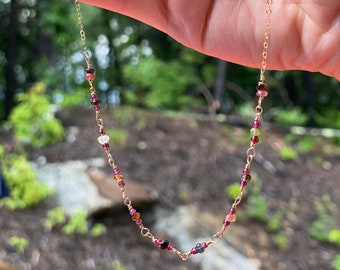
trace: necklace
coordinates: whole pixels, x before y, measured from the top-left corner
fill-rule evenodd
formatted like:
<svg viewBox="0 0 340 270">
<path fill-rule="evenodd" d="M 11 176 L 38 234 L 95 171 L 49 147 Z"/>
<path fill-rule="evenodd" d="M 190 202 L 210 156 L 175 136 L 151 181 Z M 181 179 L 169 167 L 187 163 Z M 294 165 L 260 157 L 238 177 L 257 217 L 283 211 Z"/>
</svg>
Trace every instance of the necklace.
<svg viewBox="0 0 340 270">
<path fill-rule="evenodd" d="M 182 260 L 186 260 L 192 255 L 203 253 L 210 245 L 217 243 L 223 236 L 226 230 L 232 223 L 236 221 L 236 213 L 237 207 L 241 202 L 244 190 L 251 179 L 251 164 L 256 154 L 255 147 L 259 140 L 263 109 L 262 102 L 268 94 L 268 88 L 265 80 L 265 76 L 270 29 L 270 16 L 272 12 L 271 8 L 272 0 L 266 0 L 266 11 L 265 28 L 260 75 L 260 79 L 256 88 L 257 104 L 255 107 L 255 113 L 254 118 L 250 132 L 250 145 L 246 153 L 246 162 L 241 175 L 239 192 L 225 216 L 221 229 L 212 236 L 211 239 L 194 245 L 191 250 L 184 252 L 180 251 L 171 243 L 167 240 L 159 239 L 152 233 L 148 227 L 144 226 L 140 213 L 133 206 L 132 202 L 125 190 L 126 183 L 124 179 L 123 175 L 117 166 L 111 154 L 109 142 L 110 138 L 105 133 L 104 122 L 101 113 L 101 108 L 94 84 L 95 76 L 95 70 L 92 65 L 86 42 L 86 38 L 80 5 L 78 0 L 74 0 L 78 19 L 78 23 L 84 58 L 87 66 L 85 73 L 85 79 L 88 81 L 91 99 L 91 103 L 94 109 L 96 122 L 99 130 L 98 142 L 102 147 L 107 157 L 108 163 L 112 170 L 114 179 L 121 191 L 123 201 L 127 208 L 133 222 L 139 227 L 141 235 L 146 238 L 150 239 L 153 244 L 163 250 L 166 250 L 179 256 Z"/>
</svg>

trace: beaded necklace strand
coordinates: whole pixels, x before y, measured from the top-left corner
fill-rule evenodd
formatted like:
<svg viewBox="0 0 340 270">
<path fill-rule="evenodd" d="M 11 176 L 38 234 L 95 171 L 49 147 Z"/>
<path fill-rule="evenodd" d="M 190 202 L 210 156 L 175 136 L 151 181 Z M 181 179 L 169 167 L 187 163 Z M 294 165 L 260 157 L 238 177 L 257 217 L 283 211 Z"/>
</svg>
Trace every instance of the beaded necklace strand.
<svg viewBox="0 0 340 270">
<path fill-rule="evenodd" d="M 223 221 L 221 229 L 212 236 L 211 239 L 204 242 L 198 243 L 186 252 L 179 251 L 174 245 L 167 240 L 156 238 L 149 228 L 144 226 L 140 213 L 133 207 L 132 202 L 125 190 L 126 183 L 122 173 L 118 168 L 110 152 L 109 140 L 109 136 L 105 134 L 104 122 L 101 113 L 101 106 L 93 83 L 95 79 L 95 70 L 92 65 L 86 42 L 86 38 L 80 5 L 78 0 L 74 0 L 78 19 L 78 23 L 80 30 L 80 36 L 85 60 L 87 67 L 85 73 L 85 79 L 88 81 L 91 99 L 91 103 L 94 109 L 96 122 L 99 129 L 99 134 L 98 141 L 106 154 L 109 165 L 112 169 L 114 180 L 118 185 L 122 194 L 123 201 L 127 208 L 132 220 L 139 228 L 142 236 L 150 239 L 152 243 L 161 249 L 169 251 L 179 256 L 182 260 L 186 260 L 192 255 L 203 253 L 209 246 L 218 242 L 222 238 L 225 231 L 232 223 L 236 221 L 236 213 L 237 207 L 241 202 L 244 190 L 251 179 L 250 171 L 252 162 L 256 154 L 255 146 L 259 141 L 261 122 L 261 117 L 263 112 L 262 103 L 263 99 L 268 95 L 268 88 L 265 79 L 266 64 L 270 30 L 270 16 L 272 12 L 271 8 L 272 0 L 266 0 L 266 13 L 265 28 L 260 75 L 260 79 L 256 88 L 257 104 L 255 108 L 255 114 L 250 133 L 250 146 L 246 152 L 246 162 L 241 175 L 240 186 L 238 194 L 234 200 L 231 207 L 227 212 Z"/>
</svg>

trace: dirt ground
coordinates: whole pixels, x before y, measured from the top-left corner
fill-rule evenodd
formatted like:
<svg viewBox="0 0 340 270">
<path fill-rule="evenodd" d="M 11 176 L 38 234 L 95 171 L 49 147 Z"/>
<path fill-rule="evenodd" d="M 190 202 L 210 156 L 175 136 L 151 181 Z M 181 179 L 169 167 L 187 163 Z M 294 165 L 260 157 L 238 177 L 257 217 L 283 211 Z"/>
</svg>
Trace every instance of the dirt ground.
<svg viewBox="0 0 340 270">
<path fill-rule="evenodd" d="M 114 159 L 125 177 L 143 183 L 150 192 L 157 192 L 159 196 L 158 203 L 164 207 L 173 209 L 180 204 L 194 204 L 207 211 L 223 219 L 225 210 L 231 206 L 225 191 L 227 186 L 238 181 L 244 165 L 248 139 L 248 127 L 208 121 L 207 119 L 190 115 L 169 115 L 159 112 L 136 112 L 127 108 L 112 108 L 105 110 L 104 120 L 107 128 L 122 128 L 128 132 L 128 143 L 122 148 L 112 146 Z M 323 269 L 331 269 L 331 262 L 339 252 L 339 247 L 329 244 L 321 244 L 310 238 L 309 231 L 312 223 L 318 218 L 314 206 L 315 200 L 327 194 L 335 205 L 340 205 L 340 149 L 332 144 L 330 140 L 315 138 L 315 143 L 312 150 L 291 161 L 281 161 L 278 152 L 286 143 L 285 139 L 288 132 L 266 126 L 263 130 L 263 142 L 258 145 L 257 154 L 252 169 L 254 176 L 248 187 L 254 185 L 261 188 L 260 194 L 268 201 L 270 215 L 274 215 L 279 209 L 283 209 L 284 217 L 281 230 L 288 236 L 289 242 L 285 249 L 280 249 L 274 242 L 274 234 L 268 231 L 265 223 L 249 219 L 244 213 L 235 225 L 234 235 L 224 237 L 241 252 L 260 261 L 263 270 L 285 269 L 289 270 L 302 269 L 316 270 Z M 189 261 L 184 262 L 171 253 L 159 250 L 140 236 L 138 229 L 126 212 L 99 218 L 106 225 L 107 231 L 104 235 L 95 238 L 88 235 L 64 235 L 57 229 L 50 231 L 46 230 L 43 225 L 49 206 L 47 202 L 30 209 L 11 212 L 4 208 L 0 208 L 0 260 L 6 261 L 21 269 L 84 269 L 124 269 L 117 266 L 118 261 L 129 270 L 138 269 L 187 269 L 194 270 L 199 268 Z M 105 157 L 96 139 L 98 133 L 92 110 L 80 108 L 58 114 L 66 128 L 75 127 L 80 128 L 75 141 L 64 141 L 52 146 L 37 150 L 29 150 L 31 161 L 43 155 L 49 163 L 71 160 L 83 160 L 94 157 Z M 17 254 L 8 239 L 13 235 L 28 238 L 29 246 L 23 254 Z M 250 201 L 246 197 L 240 206 L 238 212 L 247 213 Z M 10 143 L 9 136 L 2 133 L 0 139 L 2 144 Z"/>
</svg>

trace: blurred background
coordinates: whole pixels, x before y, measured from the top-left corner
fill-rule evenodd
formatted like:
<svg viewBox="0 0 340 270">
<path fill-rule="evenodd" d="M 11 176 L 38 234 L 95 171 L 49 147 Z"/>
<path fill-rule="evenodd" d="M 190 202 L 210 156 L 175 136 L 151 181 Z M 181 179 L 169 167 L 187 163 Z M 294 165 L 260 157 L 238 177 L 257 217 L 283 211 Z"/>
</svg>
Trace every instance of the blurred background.
<svg viewBox="0 0 340 270">
<path fill-rule="evenodd" d="M 137 247 L 128 241 L 129 233 L 123 238 L 128 242 L 106 255 L 100 252 L 106 234 L 120 239 L 114 232 L 121 224 L 104 218 L 102 230 L 98 229 L 99 240 L 91 238 L 86 230 L 85 236 L 74 227 L 69 230 L 66 239 L 61 228 L 69 217 L 62 211 L 51 212 L 51 202 L 40 202 L 43 198 L 51 196 L 52 191 L 35 182 L 36 173 L 29 174 L 35 161 L 40 165 L 102 156 L 101 151 L 91 150 L 97 131 L 91 114 L 87 114 L 90 107 L 88 86 L 84 80 L 85 70 L 75 6 L 70 1 L 0 0 L 0 97 L 1 145 L 0 149 L 1 181 L 1 231 L 0 262 L 5 261 L 23 269 L 158 269 L 157 264 L 169 259 L 168 269 L 204 269 L 204 263 L 195 260 L 180 266 L 166 257 L 171 255 L 145 252 L 151 247 L 142 241 L 137 243 L 143 250 L 134 253 L 129 261 L 124 252 Z M 210 166 L 225 170 L 225 166 L 233 166 L 230 170 L 241 170 L 245 150 L 236 152 L 242 142 L 242 147 L 248 145 L 248 132 L 242 129 L 252 121 L 255 89 L 259 76 L 259 70 L 240 66 L 201 54 L 181 45 L 163 33 L 132 19 L 97 8 L 81 5 L 88 46 L 96 72 L 96 86 L 104 113 L 110 117 L 110 136 L 120 156 L 126 154 L 122 167 L 129 171 L 128 176 L 139 181 L 138 176 L 148 192 L 159 187 L 149 179 L 156 170 L 158 178 L 173 179 L 168 183 L 162 182 L 161 193 L 175 188 L 174 192 L 150 200 L 173 210 L 179 207 L 209 205 L 223 210 L 223 198 L 235 195 L 235 180 L 222 173 L 213 176 L 226 189 L 219 197 L 214 195 L 215 190 L 199 182 L 201 189 L 192 194 L 201 168 Z M 263 180 L 250 191 L 246 200 L 253 205 L 243 210 L 247 213 L 240 220 L 241 231 L 235 230 L 236 240 L 229 242 L 241 255 L 256 261 L 252 269 L 340 269 L 340 215 L 338 207 L 340 198 L 339 166 L 340 162 L 340 82 L 323 74 L 300 71 L 268 71 L 267 78 L 270 85 L 270 94 L 264 102 L 265 138 L 267 142 L 260 146 L 264 149 L 259 162 L 253 166 L 265 171 L 254 177 Z M 90 256 L 85 264 L 72 258 L 61 263 L 63 255 L 53 259 L 44 254 L 41 242 L 32 247 L 34 240 L 30 238 L 30 230 L 23 221 L 29 219 L 28 224 L 51 222 L 42 237 L 54 243 L 55 253 L 65 252 L 65 247 L 78 250 L 67 241 L 84 241 L 84 251 L 79 256 Z M 254 234 L 263 233 L 263 243 L 249 237 L 249 248 L 237 245 L 250 223 Z M 172 167 L 162 171 L 155 165 L 159 157 L 152 147 L 164 148 L 164 167 Z M 177 164 L 175 159 L 196 160 L 197 171 L 186 172 L 191 163 Z M 91 256 L 90 243 L 95 243 L 98 257 L 105 256 L 105 263 Z M 226 153 L 236 155 L 238 166 L 231 160 L 222 158 Z M 160 213 L 145 206 L 152 220 Z M 188 184 L 177 183 L 183 172 L 189 180 Z M 142 267 L 137 255 L 149 258 Z M 143 163 L 135 157 L 140 151 L 144 154 Z M 273 183 L 265 184 L 265 177 L 274 178 Z M 89 223 L 78 214 L 79 223 Z M 59 223 L 54 220 L 53 214 L 62 219 Z M 93 131 L 87 123 L 87 118 L 92 121 Z M 229 146 L 225 145 L 220 135 L 227 139 Z M 200 134 L 205 138 L 191 141 Z M 208 269 L 223 269 L 213 266 L 208 264 Z M 91 225 L 98 216 L 93 213 Z M 136 164 L 150 169 L 137 169 Z M 129 158 L 137 160 L 133 166 Z M 203 190 L 208 190 L 206 196 L 201 194 Z M 269 220 L 275 220 L 278 224 L 271 224 Z M 64 242 L 56 244 L 58 237 Z M 189 149 L 181 150 L 184 144 Z"/>
</svg>

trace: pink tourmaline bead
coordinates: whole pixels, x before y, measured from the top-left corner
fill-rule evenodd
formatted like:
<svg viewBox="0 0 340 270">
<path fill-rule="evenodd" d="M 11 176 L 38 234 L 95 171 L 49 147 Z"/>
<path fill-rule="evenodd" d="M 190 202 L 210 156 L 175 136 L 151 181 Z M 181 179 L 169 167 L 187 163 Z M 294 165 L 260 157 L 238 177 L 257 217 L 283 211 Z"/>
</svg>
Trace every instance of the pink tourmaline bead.
<svg viewBox="0 0 340 270">
<path fill-rule="evenodd" d="M 137 212 L 136 209 L 132 208 L 129 210 L 130 215 L 132 216 Z"/>
<path fill-rule="evenodd" d="M 225 221 L 223 223 L 225 227 L 227 227 L 231 225 L 231 222 L 227 220 L 223 220 Z"/>
<path fill-rule="evenodd" d="M 173 245 L 171 244 L 169 244 L 167 248 L 170 252 L 173 248 Z"/>
<path fill-rule="evenodd" d="M 205 242 L 204 241 L 201 245 L 203 249 L 204 247 L 204 249 L 208 247 L 207 243 Z"/>
<path fill-rule="evenodd" d="M 260 128 L 261 126 L 261 122 L 258 120 L 254 120 L 253 125 L 252 124 L 253 128 Z"/>
<path fill-rule="evenodd" d="M 119 187 L 124 187 L 126 183 L 124 182 L 126 181 L 121 181 L 118 183 Z"/>
<path fill-rule="evenodd" d="M 257 96 L 262 97 L 267 97 L 268 96 L 268 92 L 264 90 L 258 90 L 256 94 Z"/>
<path fill-rule="evenodd" d="M 236 209 L 235 208 L 231 208 L 229 212 L 231 214 L 235 214 L 236 213 Z"/>
<path fill-rule="evenodd" d="M 114 175 L 116 175 L 120 174 L 120 170 L 118 168 L 114 168 L 113 171 Z"/>
<path fill-rule="evenodd" d="M 240 183 L 240 184 L 243 189 L 246 185 L 247 187 L 247 181 L 246 180 L 242 180 Z"/>
<path fill-rule="evenodd" d="M 192 248 L 191 253 L 193 254 L 197 254 L 198 252 L 196 248 Z"/>
<path fill-rule="evenodd" d="M 107 143 L 106 142 L 103 146 L 103 148 L 105 151 L 109 150 L 109 144 Z"/>
<path fill-rule="evenodd" d="M 142 219 L 137 219 L 135 223 L 138 225 L 141 225 L 142 223 Z"/>
<path fill-rule="evenodd" d="M 245 175 L 248 175 L 250 173 L 250 169 L 249 168 L 245 168 L 244 170 L 243 168 L 243 173 L 241 174 Z"/>
</svg>

